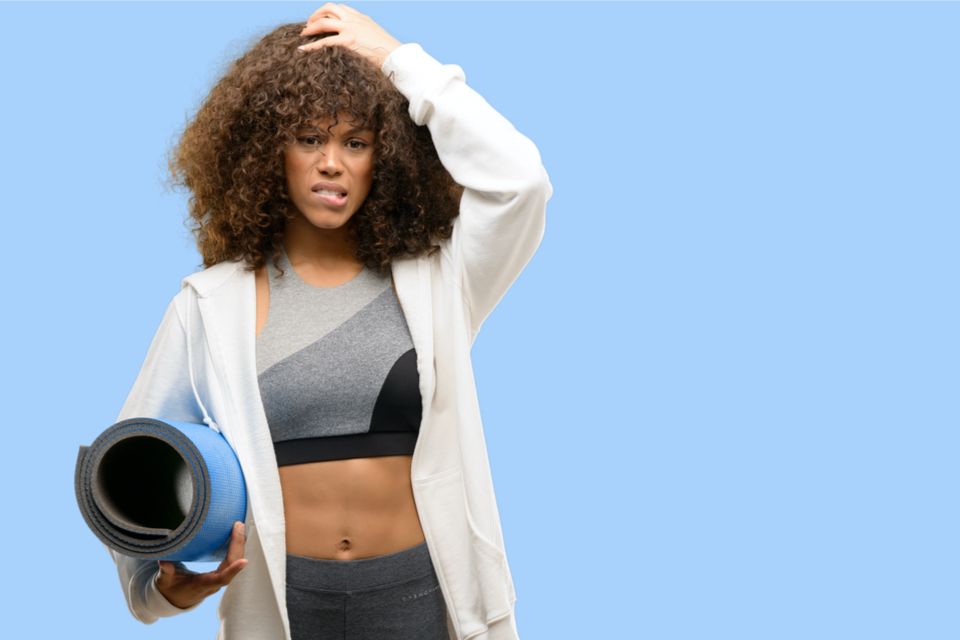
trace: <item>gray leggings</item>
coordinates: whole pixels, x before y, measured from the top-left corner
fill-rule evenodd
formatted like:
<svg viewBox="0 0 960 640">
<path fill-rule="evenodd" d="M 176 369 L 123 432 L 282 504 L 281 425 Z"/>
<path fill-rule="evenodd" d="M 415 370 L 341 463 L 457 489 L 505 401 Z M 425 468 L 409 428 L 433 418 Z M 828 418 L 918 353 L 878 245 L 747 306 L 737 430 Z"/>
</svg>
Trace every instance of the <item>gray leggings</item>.
<svg viewBox="0 0 960 640">
<path fill-rule="evenodd" d="M 448 640 L 445 603 L 425 541 L 415 546 L 385 555 L 351 560 L 322 559 L 290 554 L 286 555 L 287 573 L 286 589 L 287 605 L 293 640 Z"/>
</svg>

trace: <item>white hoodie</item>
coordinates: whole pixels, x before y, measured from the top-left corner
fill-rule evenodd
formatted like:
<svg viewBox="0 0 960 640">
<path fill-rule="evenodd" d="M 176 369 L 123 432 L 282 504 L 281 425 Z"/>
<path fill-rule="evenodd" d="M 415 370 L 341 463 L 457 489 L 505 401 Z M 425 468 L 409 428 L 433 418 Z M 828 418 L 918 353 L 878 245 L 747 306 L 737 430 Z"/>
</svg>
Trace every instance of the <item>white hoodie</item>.
<svg viewBox="0 0 960 640">
<path fill-rule="evenodd" d="M 396 259 L 392 264 L 393 282 L 415 346 L 423 411 L 411 472 L 413 494 L 426 541 L 447 606 L 449 637 L 459 639 L 507 640 L 518 637 L 514 615 L 515 591 L 506 557 L 473 376 L 470 349 L 482 323 L 533 256 L 543 236 L 546 204 L 553 191 L 536 146 L 466 84 L 463 70 L 457 65 L 442 65 L 414 42 L 395 48 L 381 68 L 409 101 L 412 121 L 428 127 L 442 163 L 464 191 L 452 235 L 434 256 Z M 242 261 L 227 261 L 187 276 L 167 309 L 117 421 L 142 416 L 204 423 L 222 433 L 240 459 L 248 491 L 246 566 L 223 591 L 218 611 L 220 640 L 256 640 L 291 639 L 285 599 L 285 529 L 279 472 L 255 374 L 255 274 L 244 269 Z M 131 613 L 144 624 L 191 610 L 173 606 L 156 590 L 157 562 L 121 556 L 110 548 Z"/>
</svg>

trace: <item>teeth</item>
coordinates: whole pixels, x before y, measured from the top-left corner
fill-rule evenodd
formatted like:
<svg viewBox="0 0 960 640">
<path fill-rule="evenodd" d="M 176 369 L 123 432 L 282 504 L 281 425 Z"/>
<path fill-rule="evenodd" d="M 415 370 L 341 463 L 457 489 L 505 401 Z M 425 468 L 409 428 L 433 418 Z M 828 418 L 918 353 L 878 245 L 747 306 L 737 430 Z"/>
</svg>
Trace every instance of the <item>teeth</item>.
<svg viewBox="0 0 960 640">
<path fill-rule="evenodd" d="M 314 191 L 316 193 L 335 196 L 340 197 L 342 193 L 338 192 L 335 192 L 330 190 L 322 189 L 318 189 Z"/>
</svg>

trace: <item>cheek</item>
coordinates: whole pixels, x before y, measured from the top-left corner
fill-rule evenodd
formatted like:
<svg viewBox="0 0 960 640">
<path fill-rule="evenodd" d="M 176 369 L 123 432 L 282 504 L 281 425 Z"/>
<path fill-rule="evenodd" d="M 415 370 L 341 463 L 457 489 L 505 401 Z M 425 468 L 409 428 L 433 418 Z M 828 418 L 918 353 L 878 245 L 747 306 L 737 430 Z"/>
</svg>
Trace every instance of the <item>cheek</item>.
<svg viewBox="0 0 960 640">
<path fill-rule="evenodd" d="M 304 170 L 304 163 L 294 158 L 289 158 L 285 160 L 285 172 L 288 178 L 294 177 L 302 174 Z"/>
<path fill-rule="evenodd" d="M 374 162 L 372 158 L 368 164 L 366 168 L 366 179 L 368 184 L 372 184 L 374 177 Z"/>
</svg>

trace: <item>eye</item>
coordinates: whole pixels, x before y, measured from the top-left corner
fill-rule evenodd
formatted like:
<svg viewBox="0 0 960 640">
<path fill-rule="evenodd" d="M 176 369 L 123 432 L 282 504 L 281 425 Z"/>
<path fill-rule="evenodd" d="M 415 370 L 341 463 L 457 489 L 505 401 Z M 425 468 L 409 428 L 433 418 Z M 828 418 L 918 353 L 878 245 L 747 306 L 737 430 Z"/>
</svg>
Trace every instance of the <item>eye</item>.
<svg viewBox="0 0 960 640">
<path fill-rule="evenodd" d="M 362 149 L 367 147 L 369 145 L 367 143 L 361 140 L 357 139 L 352 139 L 354 140 L 349 141 L 348 145 L 349 144 L 357 143 L 360 146 L 356 146 L 352 147 L 353 149 L 358 150 Z"/>
<path fill-rule="evenodd" d="M 312 135 L 304 136 L 297 139 L 302 143 L 308 146 L 314 146 L 314 142 L 319 142 L 320 138 L 317 136 Z"/>
</svg>

